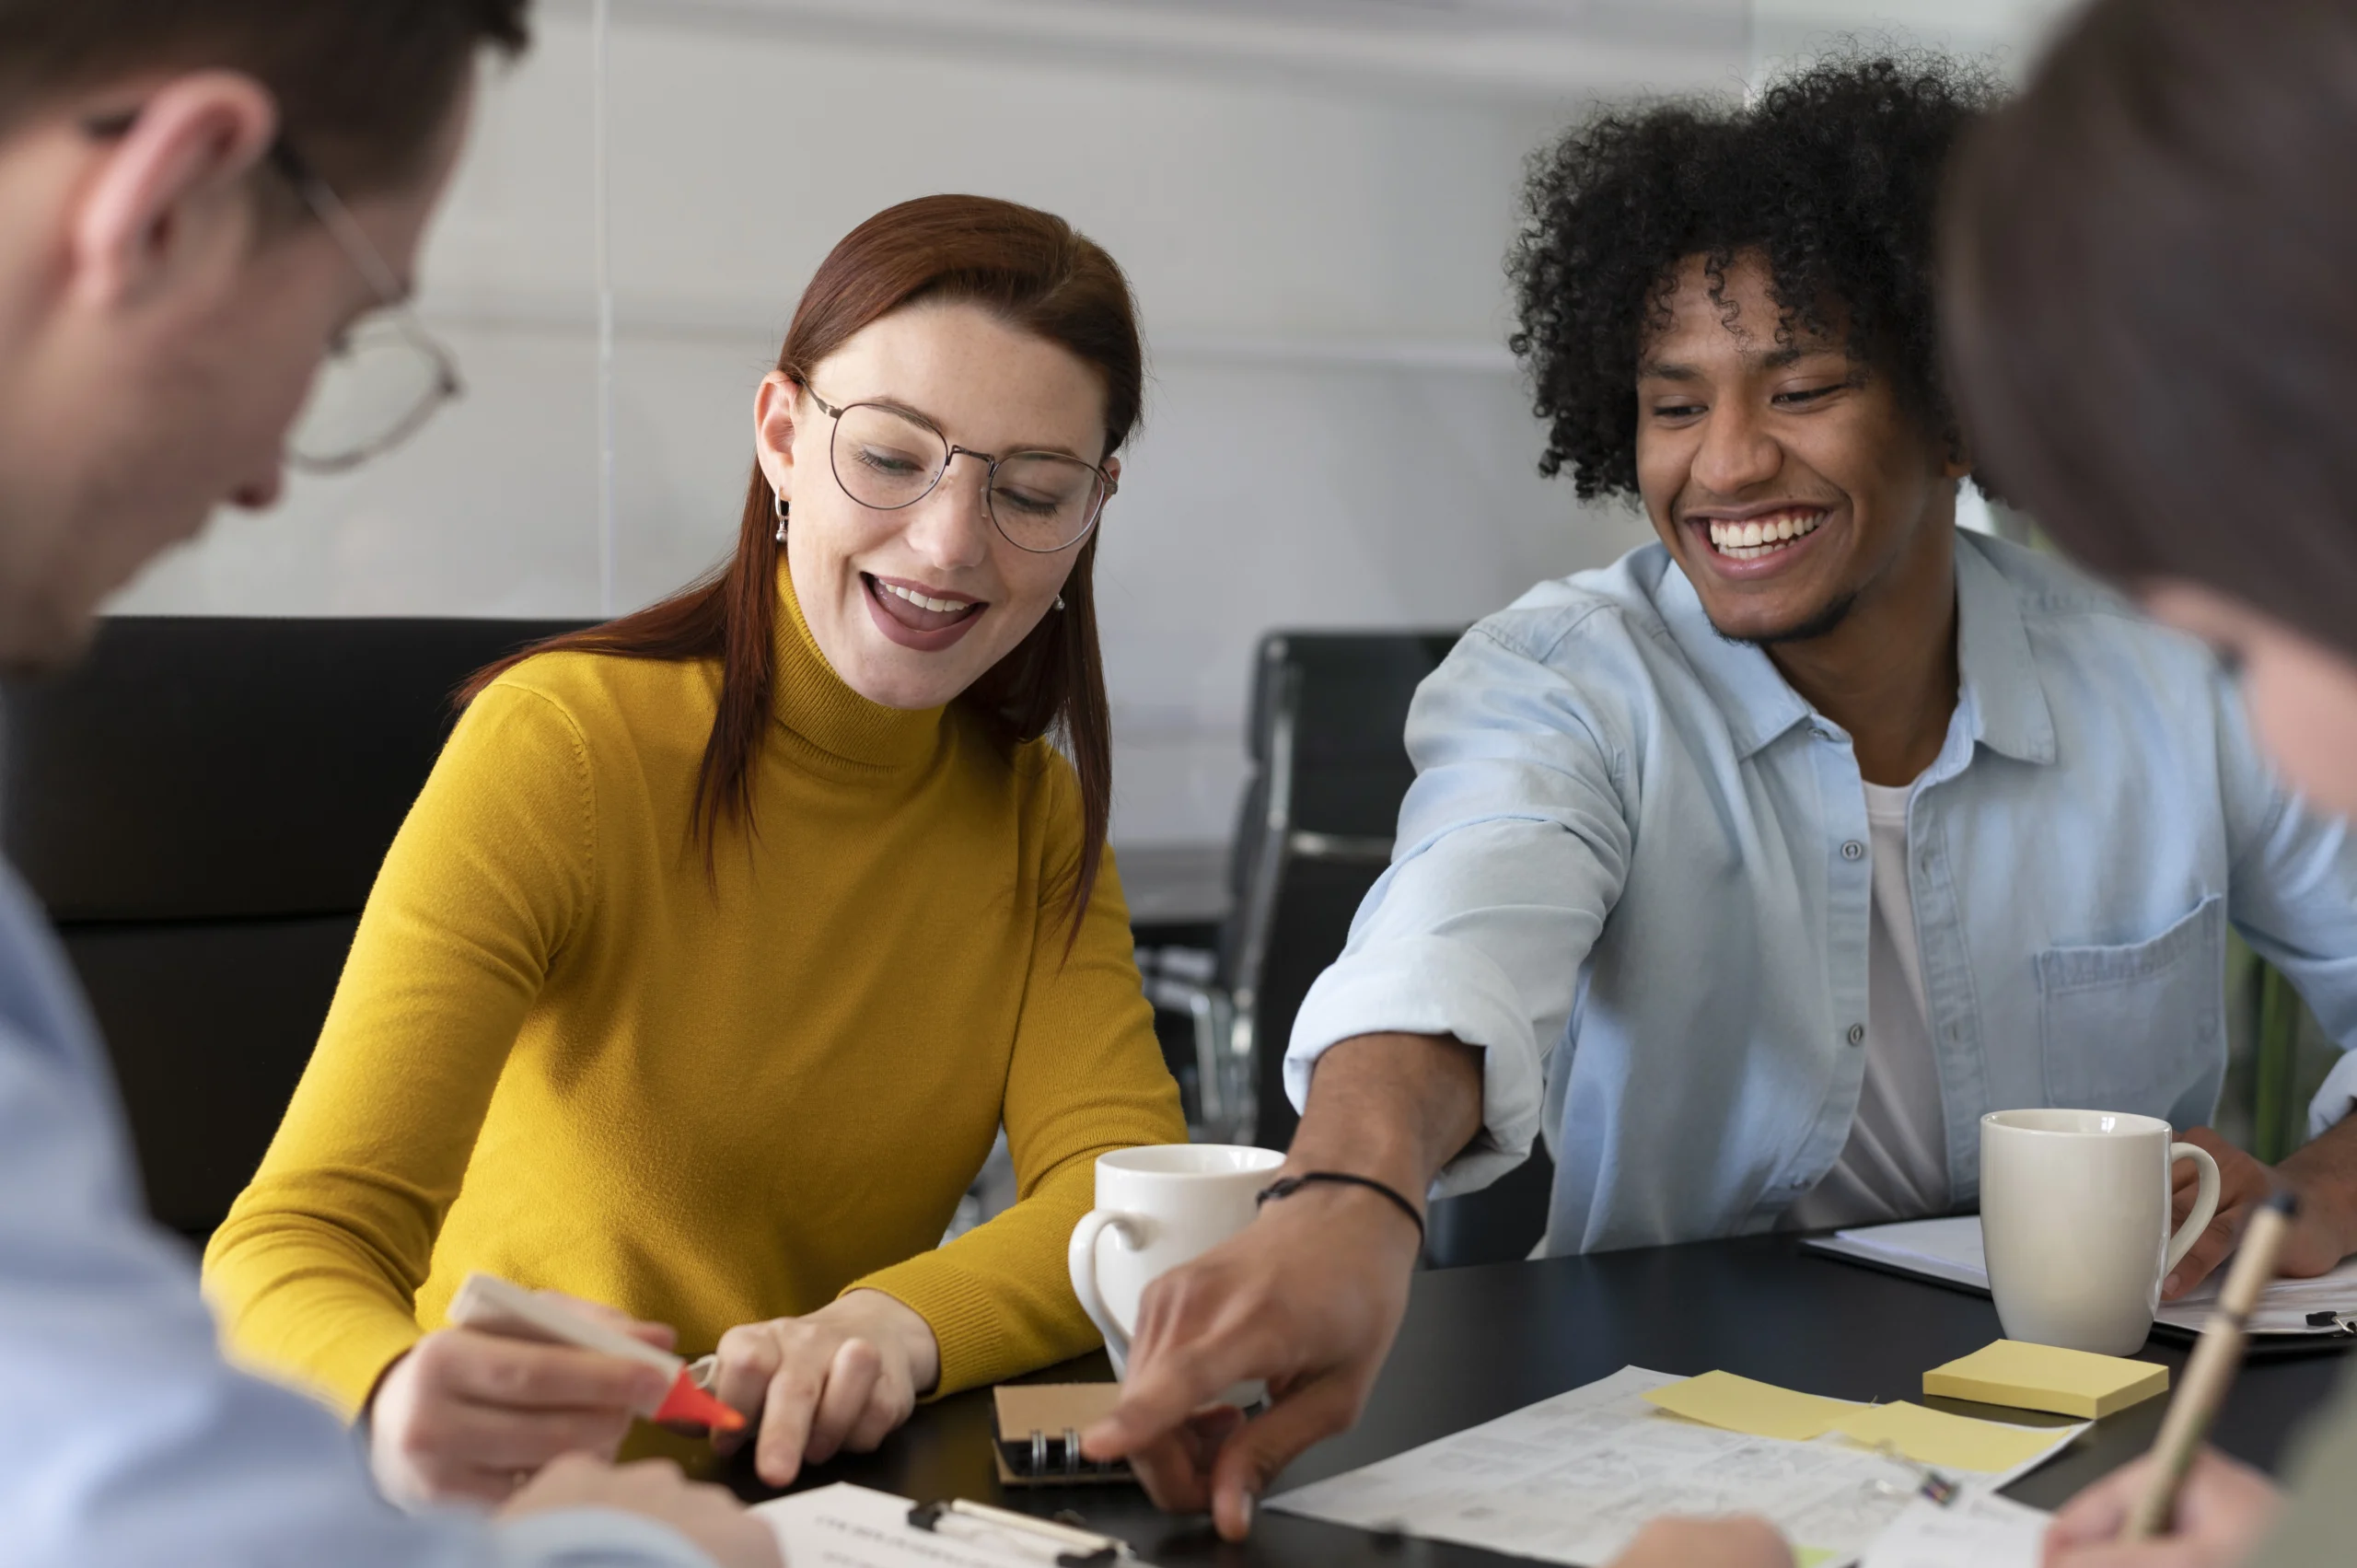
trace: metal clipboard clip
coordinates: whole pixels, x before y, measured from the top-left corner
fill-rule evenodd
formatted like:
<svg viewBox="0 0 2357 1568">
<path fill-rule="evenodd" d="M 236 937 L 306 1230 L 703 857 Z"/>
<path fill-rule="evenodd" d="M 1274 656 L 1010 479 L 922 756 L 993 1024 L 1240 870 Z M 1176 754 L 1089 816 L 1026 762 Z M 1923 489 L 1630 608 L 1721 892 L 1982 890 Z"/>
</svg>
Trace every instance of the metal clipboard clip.
<svg viewBox="0 0 2357 1568">
<path fill-rule="evenodd" d="M 1119 1563 L 1142 1562 L 1125 1541 L 1052 1520 L 963 1500 L 920 1504 L 910 1511 L 907 1521 L 911 1527 L 929 1532 L 1011 1544 L 1028 1553 L 1045 1552 L 1057 1568 L 1110 1568 Z"/>
<path fill-rule="evenodd" d="M 2357 1313 L 2321 1310 L 2306 1314 L 2305 1322 L 2309 1328 L 2332 1329 L 2344 1335 L 2357 1335 Z"/>
<path fill-rule="evenodd" d="M 1943 1508 L 1950 1506 L 1962 1495 L 1963 1488 L 1956 1480 L 1908 1458 L 1893 1441 L 1887 1438 L 1874 1446 L 1873 1453 L 1914 1476 L 1916 1483 L 1911 1486 L 1882 1481 L 1873 1483 L 1887 1495 L 1911 1497 L 1920 1496 Z"/>
</svg>

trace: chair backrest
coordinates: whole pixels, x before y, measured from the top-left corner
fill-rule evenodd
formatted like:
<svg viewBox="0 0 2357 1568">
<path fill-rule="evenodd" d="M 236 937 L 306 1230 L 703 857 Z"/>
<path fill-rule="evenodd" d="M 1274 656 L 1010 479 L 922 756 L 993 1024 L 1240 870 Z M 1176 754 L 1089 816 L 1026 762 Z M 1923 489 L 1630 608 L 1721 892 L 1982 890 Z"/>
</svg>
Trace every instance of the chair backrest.
<svg viewBox="0 0 2357 1568">
<path fill-rule="evenodd" d="M 1256 1102 L 1254 1141 L 1271 1148 L 1285 1148 L 1298 1121 L 1283 1086 L 1282 1062 L 1295 1015 L 1312 981 L 1341 954 L 1357 908 L 1390 860 L 1399 807 L 1414 774 L 1404 748 L 1404 724 L 1414 691 L 1453 647 L 1460 633 L 1437 631 L 1375 633 L 1272 632 L 1260 645 L 1251 709 L 1250 745 L 1255 770 L 1241 806 L 1233 854 L 1234 910 L 1223 932 L 1222 969 L 1251 1054 Z M 1431 1205 L 1424 1260 L 1434 1268 L 1507 1261 L 1525 1257 L 1544 1233 L 1553 1167 L 1543 1148 L 1491 1188 Z"/>
<path fill-rule="evenodd" d="M 1257 1101 L 1256 1141 L 1268 1147 L 1285 1147 L 1296 1120 L 1283 1089 L 1282 1061 L 1295 1016 L 1315 977 L 1340 955 L 1358 904 L 1389 861 L 1399 806 L 1414 773 L 1404 749 L 1404 724 L 1416 687 L 1443 659 L 1461 633 L 1454 630 L 1379 633 L 1274 632 L 1263 637 L 1256 662 L 1248 742 L 1255 771 L 1244 798 L 1233 852 L 1234 909 L 1223 932 L 1222 970 L 1248 1038 Z"/>
<path fill-rule="evenodd" d="M 455 716 L 450 698 L 468 675 L 499 656 L 581 622 L 540 621 L 187 618 L 113 618 L 72 671 L 6 686 L 0 842 L 55 920 L 109 1042 L 155 1214 L 192 1237 L 209 1234 L 252 1173 L 312 1050 L 377 867 L 437 755 Z"/>
</svg>

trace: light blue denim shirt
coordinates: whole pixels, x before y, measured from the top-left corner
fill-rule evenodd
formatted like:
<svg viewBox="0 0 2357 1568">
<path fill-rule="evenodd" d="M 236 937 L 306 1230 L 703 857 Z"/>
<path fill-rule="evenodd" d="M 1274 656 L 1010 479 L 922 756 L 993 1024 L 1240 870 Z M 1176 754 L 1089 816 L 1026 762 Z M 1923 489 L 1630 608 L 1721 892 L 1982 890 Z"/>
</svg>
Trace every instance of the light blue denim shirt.
<svg viewBox="0 0 2357 1568">
<path fill-rule="evenodd" d="M 667 1526 L 605 1509 L 543 1514 L 502 1528 L 457 1512 L 406 1516 L 377 1498 L 353 1435 L 327 1409 L 226 1366 L 186 1249 L 145 1218 L 112 1087 L 93 1029 L 44 920 L 12 871 L 0 862 L 0 1562 L 29 1568 L 710 1568 L 709 1560 Z"/>
<path fill-rule="evenodd" d="M 1446 1172 L 1437 1191 L 1478 1188 L 1523 1158 L 1543 1121 L 1558 1167 L 1547 1249 L 1561 1254 L 1765 1230 L 1833 1167 L 1850 1133 L 1865 1063 L 1871 863 L 1862 779 L 1848 734 L 1810 708 L 1758 648 L 1721 639 L 1667 552 L 1652 544 L 1607 569 L 1543 585 L 1475 627 L 1416 694 L 1405 737 L 1418 775 L 1403 804 L 1393 863 L 1359 910 L 1345 953 L 1310 990 L 1290 1040 L 1288 1088 L 1302 1102 L 1316 1058 L 1334 1041 L 1377 1029 L 1451 1034 L 1484 1051 L 1486 1138 Z M 1908 867 L 1956 1207 L 1978 1202 L 1978 1118 L 1990 1109 L 2049 1105 L 2143 1111 L 2188 1127 L 2213 1115 L 2226 1064 L 2223 955 L 2229 921 L 2290 977 L 2343 1050 L 2357 1042 L 2357 840 L 2297 802 L 2257 758 L 2235 693 L 2207 653 L 2049 558 L 1966 533 L 1956 546 L 1961 691 L 1944 747 L 1910 797 Z"/>
</svg>

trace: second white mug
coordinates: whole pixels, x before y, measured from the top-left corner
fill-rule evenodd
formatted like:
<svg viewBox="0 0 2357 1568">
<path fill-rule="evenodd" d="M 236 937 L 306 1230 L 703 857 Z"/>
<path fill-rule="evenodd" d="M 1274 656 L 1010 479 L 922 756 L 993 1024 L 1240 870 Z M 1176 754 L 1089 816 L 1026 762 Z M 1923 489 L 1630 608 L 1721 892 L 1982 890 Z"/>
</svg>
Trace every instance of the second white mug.
<svg viewBox="0 0 2357 1568">
<path fill-rule="evenodd" d="M 1981 1119 L 1981 1230 L 1990 1284 L 2007 1338 L 2123 1356 L 2142 1346 L 2157 1307 L 2161 1282 L 2214 1217 L 2220 1187 L 2218 1167 L 2206 1150 L 2173 1139 L 2169 1124 L 2153 1117 L 2106 1111 L 2040 1109 L 1991 1112 Z M 2197 1162 L 2200 1191 L 2187 1220 L 2171 1233 L 2172 1167 L 2184 1158 Z"/>
<path fill-rule="evenodd" d="M 1074 1228 L 1067 1254 L 1072 1284 L 1083 1308 L 1103 1334 L 1116 1376 L 1123 1378 L 1142 1293 L 1150 1281 L 1241 1231 L 1254 1217 L 1257 1195 L 1283 1160 L 1281 1152 L 1243 1145 L 1173 1144 L 1143 1146 L 1109 1152 L 1096 1161 L 1095 1207 Z"/>
</svg>

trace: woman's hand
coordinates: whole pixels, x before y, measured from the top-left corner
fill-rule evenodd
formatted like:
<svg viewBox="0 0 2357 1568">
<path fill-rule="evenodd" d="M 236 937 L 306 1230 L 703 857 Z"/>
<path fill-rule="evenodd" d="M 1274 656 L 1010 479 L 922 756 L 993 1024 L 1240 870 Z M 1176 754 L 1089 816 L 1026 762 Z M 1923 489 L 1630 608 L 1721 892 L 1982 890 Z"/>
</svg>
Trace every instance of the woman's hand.
<svg viewBox="0 0 2357 1568">
<path fill-rule="evenodd" d="M 501 1510 L 501 1517 L 511 1518 L 558 1509 L 596 1507 L 622 1510 L 663 1523 L 689 1539 L 722 1568 L 782 1568 L 782 1551 L 773 1529 L 750 1515 L 722 1488 L 686 1481 L 677 1466 L 667 1460 L 647 1460 L 616 1468 L 578 1454 L 553 1459 Z"/>
<path fill-rule="evenodd" d="M 2222 1568 L 2243 1562 L 2254 1551 L 2280 1508 L 2281 1495 L 2273 1482 L 2258 1471 L 2207 1447 L 2200 1452 L 2179 1489 L 2173 1530 L 2136 1543 L 2119 1543 L 2118 1533 L 2149 1481 L 2154 1462 L 2149 1456 L 2128 1464 L 2078 1493 L 2057 1516 L 2045 1539 L 2045 1568 Z"/>
<path fill-rule="evenodd" d="M 869 1452 L 911 1415 L 918 1395 L 931 1390 L 939 1376 L 939 1350 L 929 1325 L 915 1311 L 879 1291 L 851 1292 L 816 1313 L 733 1328 L 721 1339 L 713 1392 L 759 1425 L 755 1469 L 765 1483 L 782 1487 L 791 1482 L 805 1463 L 822 1463 L 842 1449 Z M 714 1446 L 725 1455 L 747 1440 L 743 1434 L 716 1434 Z"/>
<path fill-rule="evenodd" d="M 454 1328 L 430 1333 L 387 1371 L 371 1400 L 368 1415 L 371 1464 L 379 1487 L 394 1500 L 411 1504 L 464 1497 L 505 1504 L 551 1459 L 573 1452 L 610 1460 L 640 1409 L 650 1409 L 668 1392 L 668 1382 L 655 1367 L 597 1353 Z M 668 1349 L 675 1336 L 666 1325 L 638 1322 L 610 1308 L 551 1292 L 551 1295 L 659 1347 Z"/>
</svg>

